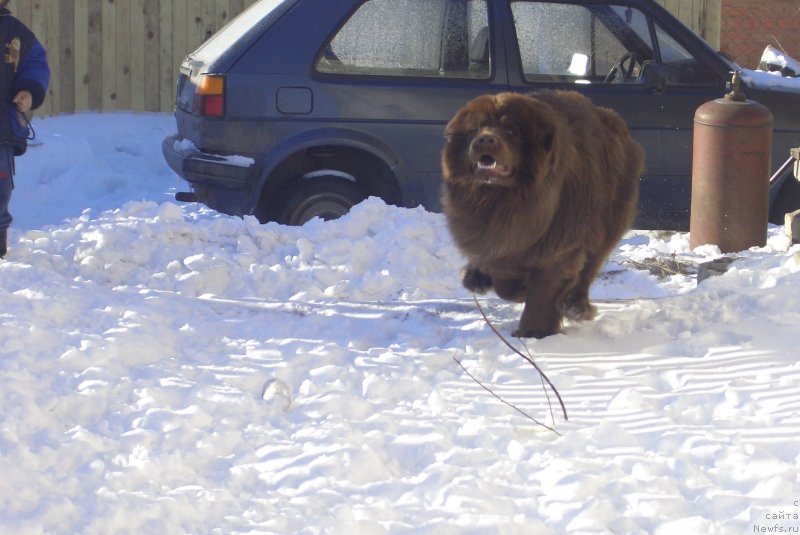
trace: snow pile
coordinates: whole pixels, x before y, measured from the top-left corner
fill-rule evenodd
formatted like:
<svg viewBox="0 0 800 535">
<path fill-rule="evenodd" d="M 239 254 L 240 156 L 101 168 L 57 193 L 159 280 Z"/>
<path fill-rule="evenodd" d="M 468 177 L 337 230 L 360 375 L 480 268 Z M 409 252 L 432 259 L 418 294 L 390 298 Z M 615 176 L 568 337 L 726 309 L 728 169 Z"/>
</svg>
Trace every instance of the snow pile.
<svg viewBox="0 0 800 535">
<path fill-rule="evenodd" d="M 769 528 L 800 529 L 800 409 L 797 325 L 800 320 L 800 247 L 790 245 L 779 227 L 771 228 L 767 246 L 742 252 L 726 273 L 697 285 L 689 267 L 720 255 L 713 246 L 689 250 L 687 235 L 633 232 L 624 239 L 591 292 L 601 311 L 595 322 L 568 325 L 563 334 L 525 343 L 565 400 L 569 421 L 551 413 L 537 373 L 492 333 L 457 278 L 461 261 L 440 214 L 390 207 L 372 198 L 338 221 L 293 228 L 230 217 L 168 201 L 170 192 L 182 187 L 160 158 L 160 140 L 172 130 L 170 116 L 86 114 L 37 122 L 41 143 L 20 160 L 9 255 L 0 265 L 0 531 L 10 533 L 741 533 Z M 488 296 L 480 300 L 491 322 L 506 336 L 515 327 L 521 307 Z M 464 372 L 454 359 L 506 401 L 555 427 L 559 434 L 545 430 L 490 395 Z"/>
<path fill-rule="evenodd" d="M 759 70 L 770 72 L 780 76 L 797 77 L 800 73 L 800 63 L 774 47 L 768 45 L 763 52 L 759 65 Z"/>
</svg>

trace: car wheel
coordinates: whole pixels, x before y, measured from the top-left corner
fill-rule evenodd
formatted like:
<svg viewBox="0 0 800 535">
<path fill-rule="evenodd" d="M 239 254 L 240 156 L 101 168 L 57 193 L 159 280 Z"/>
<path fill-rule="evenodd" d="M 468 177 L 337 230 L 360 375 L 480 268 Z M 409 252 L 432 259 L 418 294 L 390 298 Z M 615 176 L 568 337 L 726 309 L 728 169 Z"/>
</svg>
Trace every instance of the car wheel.
<svg viewBox="0 0 800 535">
<path fill-rule="evenodd" d="M 288 225 L 302 225 L 315 217 L 319 217 L 326 221 L 338 218 L 345 214 L 354 206 L 366 198 L 365 193 L 360 190 L 355 183 L 344 179 L 332 177 L 322 177 L 303 180 L 290 185 L 277 210 L 278 216 L 276 221 Z"/>
</svg>

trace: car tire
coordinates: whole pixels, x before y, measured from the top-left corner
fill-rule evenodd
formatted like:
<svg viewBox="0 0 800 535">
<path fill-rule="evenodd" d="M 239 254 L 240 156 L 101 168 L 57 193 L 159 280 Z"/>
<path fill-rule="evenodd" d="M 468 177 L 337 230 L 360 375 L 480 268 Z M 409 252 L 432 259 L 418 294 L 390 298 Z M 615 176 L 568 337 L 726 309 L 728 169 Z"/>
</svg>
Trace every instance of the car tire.
<svg viewBox="0 0 800 535">
<path fill-rule="evenodd" d="M 276 220 L 280 223 L 288 225 L 302 225 L 315 217 L 319 217 L 326 221 L 338 218 L 345 214 L 355 205 L 364 200 L 367 196 L 356 184 L 348 180 L 335 177 L 321 177 L 312 179 L 305 179 L 290 184 L 281 197 L 275 211 L 277 215 Z"/>
</svg>

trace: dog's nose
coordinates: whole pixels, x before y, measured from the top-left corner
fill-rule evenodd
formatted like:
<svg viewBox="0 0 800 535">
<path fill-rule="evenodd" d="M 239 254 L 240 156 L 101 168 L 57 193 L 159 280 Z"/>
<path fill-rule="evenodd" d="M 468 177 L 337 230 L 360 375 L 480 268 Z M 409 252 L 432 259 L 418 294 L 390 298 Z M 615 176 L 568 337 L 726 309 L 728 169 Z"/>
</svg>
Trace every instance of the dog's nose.
<svg viewBox="0 0 800 535">
<path fill-rule="evenodd" d="M 487 133 L 482 133 L 475 138 L 474 142 L 477 147 L 485 148 L 489 148 L 493 146 L 497 143 L 497 138 L 493 134 Z"/>
</svg>

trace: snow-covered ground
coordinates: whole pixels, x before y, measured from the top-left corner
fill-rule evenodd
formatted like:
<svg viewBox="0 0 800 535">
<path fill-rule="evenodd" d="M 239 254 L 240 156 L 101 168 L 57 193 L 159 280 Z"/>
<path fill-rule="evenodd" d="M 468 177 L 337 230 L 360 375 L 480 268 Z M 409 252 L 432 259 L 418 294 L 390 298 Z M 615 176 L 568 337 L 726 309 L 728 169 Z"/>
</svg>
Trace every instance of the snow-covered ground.
<svg viewBox="0 0 800 535">
<path fill-rule="evenodd" d="M 629 233 L 592 290 L 602 312 L 594 322 L 567 326 L 564 333 L 526 345 L 561 394 L 570 418 L 565 422 L 552 392 L 547 397 L 537 372 L 494 335 L 457 279 L 462 260 L 452 244 L 442 216 L 368 200 L 339 221 L 290 228 L 220 215 L 196 206 L 174 204 L 171 194 L 184 187 L 161 160 L 160 141 L 175 129 L 172 116 L 154 114 L 81 114 L 37 120 L 38 144 L 19 160 L 9 251 L 0 272 L 0 532 L 17 534 L 202 533 L 425 533 L 536 534 L 587 533 L 732 534 L 800 531 L 800 348 L 800 246 L 790 247 L 781 227 L 771 227 L 768 246 L 743 252 L 727 273 L 698 284 L 686 267 L 719 256 L 712 246 L 689 251 L 687 234 Z M 490 320 L 506 337 L 515 325 L 521 308 L 489 296 L 480 300 Z M 510 404 L 556 429 L 550 432 L 485 391 L 466 371 Z M 638 268 L 681 268 L 661 279 Z"/>
</svg>

